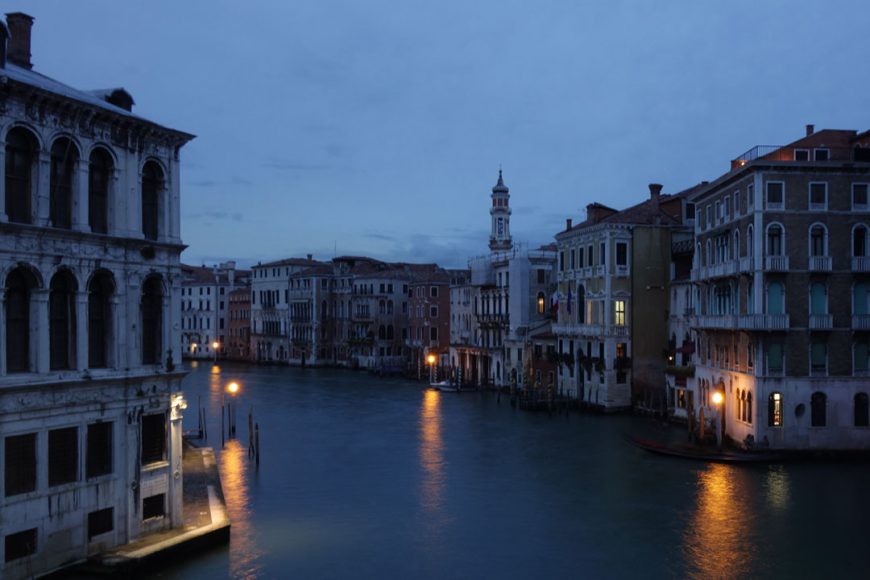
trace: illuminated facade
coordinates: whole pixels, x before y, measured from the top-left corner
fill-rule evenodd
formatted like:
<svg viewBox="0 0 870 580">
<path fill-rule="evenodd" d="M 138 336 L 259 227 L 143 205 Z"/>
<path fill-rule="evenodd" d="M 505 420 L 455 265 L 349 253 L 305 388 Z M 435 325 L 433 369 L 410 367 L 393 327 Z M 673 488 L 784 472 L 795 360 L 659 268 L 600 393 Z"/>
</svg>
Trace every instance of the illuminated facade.
<svg viewBox="0 0 870 580">
<path fill-rule="evenodd" d="M 179 197 L 180 149 L 193 136 L 152 123 L 132 114 L 133 98 L 123 89 L 82 92 L 31 71 L 30 57 L 31 17 L 15 12 L 0 27 L 0 81 L 3 105 L 0 115 L 0 132 L 5 160 L 0 166 L 5 204 L 0 210 L 0 277 L 4 288 L 0 322 L 0 462 L 3 466 L 0 487 L 0 578 L 31 578 L 145 535 L 182 525 L 181 398 L 180 345 L 181 251 Z"/>
<path fill-rule="evenodd" d="M 690 323 L 697 334 L 696 375 L 689 383 L 698 414 L 702 406 L 707 417 L 722 412 L 726 434 L 738 443 L 775 448 L 866 448 L 870 442 L 868 426 L 868 352 L 870 348 L 870 204 L 870 133 L 827 130 L 816 132 L 809 126 L 805 137 L 783 147 L 755 147 L 732 162 L 733 169 L 692 196 L 697 208 L 693 276 L 696 312 Z M 724 394 L 723 409 L 717 410 L 710 399 L 716 390 Z"/>
<path fill-rule="evenodd" d="M 230 316 L 230 294 L 240 286 L 248 287 L 249 293 L 250 271 L 236 270 L 234 261 L 222 263 L 211 268 L 182 265 L 183 274 L 181 304 L 182 316 L 182 353 L 185 358 L 210 360 L 215 358 L 214 342 L 218 344 L 217 355 L 222 358 L 229 355 L 228 345 Z"/>
</svg>

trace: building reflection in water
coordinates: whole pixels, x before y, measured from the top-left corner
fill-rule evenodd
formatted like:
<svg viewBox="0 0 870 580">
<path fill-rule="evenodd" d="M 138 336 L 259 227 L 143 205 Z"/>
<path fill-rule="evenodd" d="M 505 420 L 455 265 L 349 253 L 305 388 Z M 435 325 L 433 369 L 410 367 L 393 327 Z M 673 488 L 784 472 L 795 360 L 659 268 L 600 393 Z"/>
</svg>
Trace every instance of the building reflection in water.
<svg viewBox="0 0 870 580">
<path fill-rule="evenodd" d="M 442 424 L 440 391 L 429 389 L 424 392 L 423 402 L 420 414 L 420 436 L 419 457 L 423 475 L 420 492 L 421 502 L 425 524 L 430 532 L 430 540 L 435 539 L 440 535 L 444 525 L 443 498 L 445 483 L 445 475 L 444 444 L 442 434 Z"/>
<path fill-rule="evenodd" d="M 749 489 L 749 480 L 739 468 L 721 464 L 710 464 L 708 468 L 698 473 L 698 487 L 694 512 L 684 533 L 683 552 L 691 578 L 719 578 L 744 576 L 754 569 L 755 549 L 751 542 L 753 517 L 751 506 L 753 490 Z"/>
<path fill-rule="evenodd" d="M 779 465 L 770 468 L 766 475 L 765 482 L 766 495 L 767 501 L 770 507 L 780 511 L 789 507 L 790 501 L 790 479 L 783 465 Z"/>
</svg>

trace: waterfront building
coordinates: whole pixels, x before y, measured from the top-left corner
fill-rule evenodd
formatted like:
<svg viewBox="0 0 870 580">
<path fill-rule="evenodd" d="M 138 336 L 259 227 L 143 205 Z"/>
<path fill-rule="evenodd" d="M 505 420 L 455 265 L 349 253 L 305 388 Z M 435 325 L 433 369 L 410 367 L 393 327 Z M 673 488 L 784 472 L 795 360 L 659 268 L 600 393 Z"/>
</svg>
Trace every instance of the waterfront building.
<svg viewBox="0 0 870 580">
<path fill-rule="evenodd" d="M 434 366 L 442 372 L 447 368 L 450 340 L 450 294 L 451 280 L 457 277 L 444 269 L 438 268 L 422 275 L 416 280 L 410 282 L 408 286 L 408 331 L 405 343 L 407 347 L 412 366 L 417 369 L 418 376 L 429 371 L 428 355 L 435 356 Z"/>
<path fill-rule="evenodd" d="M 132 113 L 133 97 L 122 88 L 88 91 L 75 89 L 32 70 L 30 42 L 33 17 L 12 12 L 0 26 L 0 138 L 4 143 L 0 182 L 5 204 L 0 210 L 0 274 L 4 290 L 0 321 L 0 464 L 0 578 L 32 578 L 151 533 L 182 525 L 181 370 L 181 321 L 180 150 L 193 136 L 157 124 Z"/>
<path fill-rule="evenodd" d="M 288 363 L 291 349 L 290 340 L 290 330 L 289 283 L 291 275 L 320 263 L 308 255 L 307 258 L 290 258 L 256 265 L 252 268 L 251 287 L 251 353 L 255 361 L 264 362 L 279 362 Z"/>
<path fill-rule="evenodd" d="M 691 326 L 694 313 L 695 292 L 691 276 L 694 247 L 694 231 L 676 230 L 672 232 L 671 247 L 670 296 L 667 325 L 668 343 L 666 356 L 665 383 L 667 398 L 667 413 L 678 420 L 688 420 L 690 414 L 695 407 L 694 390 L 689 388 L 689 382 L 694 379 L 694 356 L 697 339 L 695 330 Z M 686 225 L 693 225 L 693 210 L 687 212 Z M 694 208 L 690 202 L 686 206 Z"/>
<path fill-rule="evenodd" d="M 289 280 L 290 296 L 290 352 L 289 363 L 293 364 L 317 366 L 328 362 L 334 358 L 332 346 L 335 334 L 334 326 L 329 306 L 333 300 L 334 282 L 333 263 L 322 263 L 299 271 L 291 275 Z"/>
<path fill-rule="evenodd" d="M 531 251 L 523 244 L 514 244 L 510 232 L 510 195 L 500 170 L 497 184 L 492 188 L 490 214 L 491 218 L 490 253 L 469 259 L 471 275 L 470 286 L 458 285 L 454 293 L 459 301 L 470 299 L 474 323 L 468 325 L 460 318 L 454 323 L 461 326 L 450 330 L 456 340 L 450 347 L 450 364 L 458 369 L 464 381 L 478 385 L 523 386 L 526 356 L 530 348 L 529 333 L 550 324 L 550 304 L 556 255 L 553 244 Z"/>
<path fill-rule="evenodd" d="M 756 146 L 732 161 L 731 170 L 698 191 L 691 198 L 697 208 L 693 273 L 698 311 L 691 323 L 698 336 L 695 379 L 689 383 L 700 415 L 721 417 L 725 434 L 737 442 L 781 448 L 866 448 L 870 443 L 867 376 L 870 371 L 870 309 L 867 304 L 870 279 L 870 132 L 827 130 L 816 132 L 808 125 L 805 136 L 785 146 Z M 725 400 L 718 408 L 713 401 L 717 391 Z"/>
<path fill-rule="evenodd" d="M 227 335 L 229 320 L 228 295 L 240 285 L 247 286 L 250 282 L 250 271 L 236 270 L 234 261 L 227 261 L 211 268 L 182 265 L 183 278 L 181 303 L 182 315 L 182 353 L 185 358 L 209 360 L 227 356 Z M 214 346 L 216 342 L 218 346 L 216 353 Z"/>
<path fill-rule="evenodd" d="M 686 201 L 691 189 L 672 195 L 662 194 L 660 184 L 651 184 L 648 199 L 621 212 L 598 203 L 588 204 L 586 221 L 575 225 L 568 219 L 565 231 L 556 234 L 558 257 L 555 335 L 558 341 L 559 365 L 559 390 L 588 404 L 608 411 L 626 409 L 637 403 L 650 407 L 664 408 L 664 388 L 665 351 L 668 344 L 667 310 L 669 303 L 671 244 L 679 231 L 689 235 L 684 224 L 691 219 L 693 208 Z"/>
<path fill-rule="evenodd" d="M 228 359 L 233 360 L 246 361 L 251 360 L 250 340 L 251 320 L 251 288 L 249 284 L 233 290 L 228 293 L 227 319 L 228 337 L 225 354 Z"/>
</svg>

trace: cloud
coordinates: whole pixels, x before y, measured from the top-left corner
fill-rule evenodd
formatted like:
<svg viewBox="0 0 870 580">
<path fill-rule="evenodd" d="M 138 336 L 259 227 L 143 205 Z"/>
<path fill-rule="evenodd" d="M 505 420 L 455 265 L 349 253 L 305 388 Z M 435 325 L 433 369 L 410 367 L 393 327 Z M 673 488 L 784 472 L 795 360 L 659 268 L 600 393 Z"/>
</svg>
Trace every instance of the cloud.
<svg viewBox="0 0 870 580">
<path fill-rule="evenodd" d="M 262 167 L 284 171 L 321 171 L 330 169 L 332 165 L 320 163 L 299 163 L 275 158 L 262 163 Z"/>
<path fill-rule="evenodd" d="M 207 211 L 184 214 L 184 218 L 188 220 L 211 220 L 224 221 L 243 222 L 243 217 L 241 212 L 234 212 L 211 210 L 213 211 Z"/>
</svg>

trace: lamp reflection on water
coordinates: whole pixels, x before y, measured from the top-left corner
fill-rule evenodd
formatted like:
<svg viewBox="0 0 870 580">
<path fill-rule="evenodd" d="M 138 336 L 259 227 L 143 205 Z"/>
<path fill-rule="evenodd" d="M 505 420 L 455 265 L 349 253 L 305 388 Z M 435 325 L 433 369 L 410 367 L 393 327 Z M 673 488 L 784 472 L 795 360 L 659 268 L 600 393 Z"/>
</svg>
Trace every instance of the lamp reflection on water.
<svg viewBox="0 0 870 580">
<path fill-rule="evenodd" d="M 752 511 L 748 506 L 753 491 L 747 488 L 747 482 L 739 468 L 721 464 L 710 464 L 707 469 L 698 473 L 697 503 L 692 517 L 684 533 L 683 543 L 687 566 L 691 577 L 708 578 L 742 577 L 753 569 L 752 561 L 755 556 L 755 549 L 750 539 L 753 535 L 750 529 L 753 517 Z"/>
<path fill-rule="evenodd" d="M 440 393 L 436 390 L 425 390 L 419 419 L 420 431 L 419 459 L 423 473 L 420 494 L 425 525 L 429 529 L 430 541 L 440 536 L 444 521 L 442 510 L 445 478 L 444 470 L 445 464 L 444 455 L 445 451 L 441 428 L 441 404 Z"/>
<path fill-rule="evenodd" d="M 233 578 L 259 578 L 262 563 L 263 549 L 259 547 L 251 526 L 251 502 L 249 494 L 249 460 L 246 446 L 238 439 L 230 439 L 221 453 L 219 462 L 222 488 L 226 502 L 228 515 L 232 524 L 230 571 L 229 576 Z"/>
</svg>

